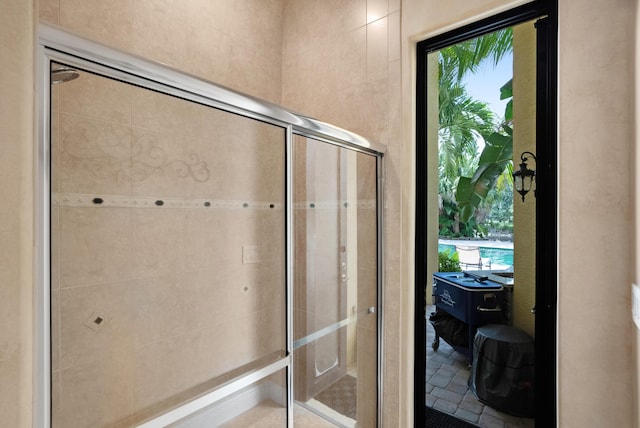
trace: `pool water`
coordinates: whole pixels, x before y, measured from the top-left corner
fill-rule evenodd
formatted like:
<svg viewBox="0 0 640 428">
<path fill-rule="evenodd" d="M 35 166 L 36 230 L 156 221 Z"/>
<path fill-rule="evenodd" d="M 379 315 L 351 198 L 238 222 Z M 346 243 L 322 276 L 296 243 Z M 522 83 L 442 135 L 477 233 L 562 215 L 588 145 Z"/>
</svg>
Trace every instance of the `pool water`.
<svg viewBox="0 0 640 428">
<path fill-rule="evenodd" d="M 490 259 L 492 265 L 500 265 L 513 266 L 513 249 L 509 248 L 479 247 L 481 257 Z M 454 252 L 456 247 L 452 245 L 442 244 L 438 244 L 438 251 L 441 252 L 448 250 Z"/>
</svg>

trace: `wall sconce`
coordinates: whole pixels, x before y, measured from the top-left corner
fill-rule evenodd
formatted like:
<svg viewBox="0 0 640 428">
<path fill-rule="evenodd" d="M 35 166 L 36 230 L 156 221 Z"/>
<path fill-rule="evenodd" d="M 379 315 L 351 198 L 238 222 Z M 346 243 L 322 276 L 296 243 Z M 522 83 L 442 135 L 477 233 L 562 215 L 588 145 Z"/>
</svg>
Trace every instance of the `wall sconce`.
<svg viewBox="0 0 640 428">
<path fill-rule="evenodd" d="M 526 194 L 530 191 L 533 186 L 533 182 L 535 181 L 536 171 L 528 169 L 526 161 L 529 159 L 528 154 L 537 164 L 537 159 L 533 153 L 526 151 L 521 154 L 520 170 L 513 172 L 514 186 L 516 190 L 522 197 L 522 201 L 524 202 Z M 534 197 L 536 197 L 536 189 L 534 189 Z"/>
</svg>

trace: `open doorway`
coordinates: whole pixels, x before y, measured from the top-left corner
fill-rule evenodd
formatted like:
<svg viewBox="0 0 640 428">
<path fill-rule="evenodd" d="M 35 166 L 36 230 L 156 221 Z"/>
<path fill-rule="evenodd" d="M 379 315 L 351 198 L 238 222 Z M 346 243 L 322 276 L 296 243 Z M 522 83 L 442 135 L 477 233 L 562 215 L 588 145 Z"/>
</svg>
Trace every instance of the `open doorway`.
<svg viewBox="0 0 640 428">
<path fill-rule="evenodd" d="M 427 280 L 426 289 L 427 338 L 426 381 L 426 406 L 483 427 L 503 425 L 533 427 L 534 326 L 531 312 L 535 283 L 535 225 L 531 226 L 535 216 L 533 196 L 514 207 L 513 152 L 522 150 L 535 151 L 535 77 L 535 21 L 528 21 L 443 48 L 428 54 L 428 69 L 437 72 L 429 75 L 430 90 L 438 93 L 438 102 L 429 104 L 429 134 L 437 133 L 438 172 L 438 267 L 432 281 Z M 497 323 L 528 338 L 518 350 L 524 357 L 513 365 L 520 366 L 507 386 L 499 383 L 500 393 L 492 384 L 490 392 L 473 382 L 471 369 L 475 335 L 479 327 Z M 516 231 L 519 245 L 518 258 L 514 259 L 514 238 Z M 520 384 L 516 393 L 508 385 L 514 383 Z M 514 287 L 514 277 L 520 279 Z M 468 300 L 478 304 L 463 304 Z"/>
<path fill-rule="evenodd" d="M 416 426 L 435 426 L 427 417 L 434 409 L 479 426 L 555 426 L 555 340 L 556 246 L 555 213 L 557 208 L 555 161 L 556 138 L 555 74 L 555 10 L 546 2 L 533 2 L 528 5 L 418 44 L 417 123 L 416 328 Z M 531 338 L 526 360 L 519 369 L 522 375 L 510 373 L 506 396 L 496 396 L 474 381 L 489 376 L 496 382 L 504 382 L 505 374 L 498 366 L 495 374 L 481 372 L 482 349 L 473 340 L 483 339 L 487 325 Z M 474 100 L 465 84 L 464 76 L 485 60 L 514 71 L 512 76 L 502 75 L 503 83 L 493 89 L 488 81 L 480 85 L 492 91 L 506 103 L 497 109 L 487 105 L 492 100 Z M 517 173 L 522 162 L 537 172 L 531 193 L 515 193 L 512 186 L 514 164 Z M 490 246 L 511 249 L 511 258 L 492 260 Z M 463 259 L 464 249 L 459 244 L 475 251 L 476 263 Z M 440 271 L 463 271 L 459 275 L 443 278 Z M 466 129 L 453 122 L 451 114 L 459 114 Z M 457 323 L 442 328 L 442 319 L 447 316 Z M 509 215 L 514 234 L 504 233 L 509 227 Z M 509 365 L 509 355 L 503 355 L 503 364 Z M 479 286 L 463 285 L 463 281 L 471 281 Z M 502 341 L 504 337 L 489 337 L 494 341 Z M 547 213 L 544 225 L 541 213 Z"/>
</svg>

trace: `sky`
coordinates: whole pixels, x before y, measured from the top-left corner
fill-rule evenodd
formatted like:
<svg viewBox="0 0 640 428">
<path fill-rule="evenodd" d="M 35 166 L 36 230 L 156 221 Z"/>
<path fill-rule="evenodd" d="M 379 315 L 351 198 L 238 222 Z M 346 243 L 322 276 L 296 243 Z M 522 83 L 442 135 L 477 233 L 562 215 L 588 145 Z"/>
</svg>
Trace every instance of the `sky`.
<svg viewBox="0 0 640 428">
<path fill-rule="evenodd" d="M 478 100 L 486 102 L 490 108 L 499 118 L 503 117 L 507 100 L 500 100 L 500 88 L 513 76 L 512 54 L 508 53 L 495 67 L 492 60 L 487 60 L 482 63 L 475 74 L 468 74 L 462 79 L 469 95 Z"/>
</svg>

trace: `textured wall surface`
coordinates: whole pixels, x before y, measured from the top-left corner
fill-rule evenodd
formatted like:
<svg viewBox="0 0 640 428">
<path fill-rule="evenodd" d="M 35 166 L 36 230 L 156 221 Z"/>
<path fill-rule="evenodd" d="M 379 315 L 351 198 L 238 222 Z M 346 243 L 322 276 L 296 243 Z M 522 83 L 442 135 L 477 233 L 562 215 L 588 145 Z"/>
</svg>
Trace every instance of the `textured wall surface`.
<svg viewBox="0 0 640 428">
<path fill-rule="evenodd" d="M 581 1 L 560 1 L 559 116 L 559 215 L 558 382 L 560 427 L 598 426 L 633 426 L 632 415 L 637 403 L 632 401 L 632 384 L 637 376 L 632 365 L 632 327 L 630 305 L 630 285 L 633 269 L 633 209 L 632 180 L 634 143 L 633 96 L 634 67 L 635 1 L 618 0 L 610 2 L 592 1 L 587 9 Z M 601 317 L 594 313 L 594 309 L 607 316 Z M 608 399 L 601 399 L 604 390 Z"/>
<path fill-rule="evenodd" d="M 34 214 L 33 210 L 34 118 L 33 51 L 34 41 L 33 3 L 9 0 L 2 5 L 3 12 L 0 17 L 0 54 L 7 62 L 7 67 L 0 71 L 0 151 L 0 365 L 0 420 L 4 426 L 31 427 L 33 350 L 32 344 L 34 284 L 33 259 Z"/>
<path fill-rule="evenodd" d="M 138 1 L 120 0 L 105 2 L 94 0 L 40 0 L 40 21 L 57 25 L 71 32 L 112 47 L 147 58 L 266 100 L 279 104 L 281 95 L 282 37 L 282 0 L 220 0 L 214 1 L 196 0 L 184 2 L 175 0 L 142 0 Z"/>
<path fill-rule="evenodd" d="M 632 385 L 636 376 L 631 357 L 632 350 L 629 284 L 632 272 L 631 239 L 633 229 L 631 183 L 634 125 L 632 93 L 628 90 L 633 84 L 634 46 L 636 1 L 621 0 L 613 2 L 589 1 L 559 1 L 559 210 L 558 237 L 559 241 L 558 314 L 558 403 L 559 427 L 599 426 L 633 426 L 633 416 L 637 403 L 632 402 Z M 403 106 L 411 107 L 415 41 L 422 40 L 456 26 L 526 2 L 518 1 L 449 2 L 405 0 L 403 4 Z M 414 129 L 412 108 L 407 108 L 403 113 L 406 136 Z M 603 390 L 608 399 L 602 400 Z"/>
<path fill-rule="evenodd" d="M 387 145 L 384 174 L 386 181 L 384 207 L 385 224 L 384 271 L 385 284 L 384 297 L 384 398 L 384 424 L 389 427 L 402 426 L 399 419 L 400 357 L 402 330 L 400 323 L 399 305 L 404 281 L 401 266 L 404 258 L 408 257 L 402 236 L 402 207 L 403 187 L 400 181 L 401 170 L 407 166 L 402 163 L 402 141 L 400 133 L 400 114 L 402 107 L 400 99 L 400 4 L 398 0 L 309 1 L 285 0 L 284 17 L 283 86 L 283 105 L 357 133 L 373 141 Z"/>
<path fill-rule="evenodd" d="M 513 144 L 514 170 L 518 168 L 521 153 L 525 151 L 536 153 L 536 35 L 533 21 L 514 27 L 513 102 L 513 124 L 514 140 Z M 535 305 L 535 280 L 536 250 L 535 241 L 536 233 L 535 198 L 532 192 L 527 194 L 524 202 L 520 199 L 520 195 L 514 192 L 514 275 L 515 281 L 513 301 L 513 325 L 523 330 L 535 338 L 535 320 L 531 310 Z M 530 156 L 527 165 L 534 170 L 537 166 Z"/>
</svg>

